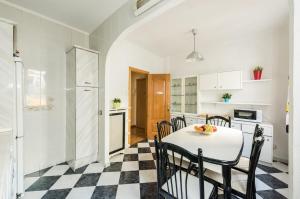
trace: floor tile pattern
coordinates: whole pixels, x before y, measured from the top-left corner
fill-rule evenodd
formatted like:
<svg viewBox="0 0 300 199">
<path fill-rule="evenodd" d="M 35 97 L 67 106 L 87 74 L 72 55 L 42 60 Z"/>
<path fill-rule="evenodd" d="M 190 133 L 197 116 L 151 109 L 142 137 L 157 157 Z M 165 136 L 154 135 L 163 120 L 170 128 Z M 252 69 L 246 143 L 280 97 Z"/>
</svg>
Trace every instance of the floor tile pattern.
<svg viewBox="0 0 300 199">
<path fill-rule="evenodd" d="M 64 163 L 25 176 L 25 186 L 26 190 L 24 199 L 79 199 L 116 199 L 133 199 L 137 198 L 148 199 L 156 198 L 156 181 L 155 152 L 153 143 L 142 142 L 132 146 L 131 148 L 125 149 L 124 154 L 117 155 L 111 158 L 111 164 L 108 168 L 103 168 L 100 163 L 93 163 L 87 166 L 77 169 L 75 172 Z M 288 198 L 288 179 L 287 166 L 280 163 L 275 163 L 272 167 L 264 165 L 259 165 L 256 172 L 257 199 L 283 199 Z M 222 198 L 221 191 L 219 198 Z"/>
</svg>

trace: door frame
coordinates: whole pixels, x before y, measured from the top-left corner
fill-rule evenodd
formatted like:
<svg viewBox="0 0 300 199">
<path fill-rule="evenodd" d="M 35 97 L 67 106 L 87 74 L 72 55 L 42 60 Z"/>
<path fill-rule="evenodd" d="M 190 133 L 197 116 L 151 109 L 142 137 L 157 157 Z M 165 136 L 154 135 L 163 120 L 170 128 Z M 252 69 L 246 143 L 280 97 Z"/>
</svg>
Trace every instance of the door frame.
<svg viewBox="0 0 300 199">
<path fill-rule="evenodd" d="M 131 100 L 131 96 L 132 92 L 131 91 L 131 87 L 132 73 L 136 73 L 145 75 L 146 77 L 146 91 L 147 95 L 146 100 L 147 98 L 146 105 L 147 103 L 146 112 L 146 118 L 148 122 L 148 78 L 149 72 L 135 67 L 129 66 L 128 86 L 128 144 L 132 143 L 131 142 L 131 118 L 132 114 L 131 109 L 132 109 Z M 148 132 L 146 127 L 146 135 L 147 137 Z"/>
</svg>

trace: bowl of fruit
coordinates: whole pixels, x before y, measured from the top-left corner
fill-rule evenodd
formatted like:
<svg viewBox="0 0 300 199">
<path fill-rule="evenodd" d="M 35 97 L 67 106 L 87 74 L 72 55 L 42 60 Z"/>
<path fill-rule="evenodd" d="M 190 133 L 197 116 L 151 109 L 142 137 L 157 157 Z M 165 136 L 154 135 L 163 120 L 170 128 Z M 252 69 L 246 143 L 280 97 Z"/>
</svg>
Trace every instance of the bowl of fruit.
<svg viewBox="0 0 300 199">
<path fill-rule="evenodd" d="M 217 127 L 213 125 L 206 124 L 204 125 L 196 125 L 194 126 L 194 130 L 198 133 L 206 135 L 210 135 L 216 132 L 217 131 Z"/>
</svg>

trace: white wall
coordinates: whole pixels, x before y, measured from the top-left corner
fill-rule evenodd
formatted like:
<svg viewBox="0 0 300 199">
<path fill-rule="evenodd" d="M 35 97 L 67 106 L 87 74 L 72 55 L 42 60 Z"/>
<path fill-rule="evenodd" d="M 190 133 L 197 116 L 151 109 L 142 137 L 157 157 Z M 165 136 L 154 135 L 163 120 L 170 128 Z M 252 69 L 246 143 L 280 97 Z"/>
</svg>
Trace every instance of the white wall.
<svg viewBox="0 0 300 199">
<path fill-rule="evenodd" d="M 26 109 L 24 113 L 24 155 L 25 173 L 29 173 L 65 161 L 65 134 L 66 136 L 65 111 L 66 107 L 65 102 L 65 76 L 66 58 L 65 51 L 73 45 L 80 45 L 85 47 L 89 47 L 89 39 L 87 35 L 81 33 L 61 25 L 49 21 L 37 16 L 0 3 L 0 18 L 8 19 L 17 23 L 16 27 L 17 33 L 17 49 L 19 49 L 25 66 L 25 97 L 32 93 L 37 101 L 38 106 L 45 98 L 48 105 L 53 106 L 52 108 L 46 107 L 41 108 L 37 107 L 33 110 Z M 30 81 L 29 76 L 30 70 L 38 75 L 36 80 L 42 84 L 36 84 L 35 89 L 29 85 Z M 45 72 L 44 79 L 39 78 L 39 73 Z M 43 87 L 42 92 L 38 88 Z"/>
<path fill-rule="evenodd" d="M 108 147 L 109 139 L 109 118 L 110 96 L 108 72 L 106 65 L 106 58 L 109 53 L 110 49 L 114 43 L 118 40 L 124 39 L 129 32 L 151 19 L 158 16 L 162 13 L 186 0 L 175 0 L 171 1 L 164 1 L 145 13 L 137 17 L 134 15 L 132 7 L 132 1 L 129 1 L 120 8 L 112 15 L 91 34 L 90 35 L 90 48 L 100 51 L 99 76 L 100 79 L 99 84 L 99 108 L 103 110 L 103 115 L 99 119 L 99 161 L 105 164 L 109 164 L 109 145 Z"/>
<path fill-rule="evenodd" d="M 128 87 L 129 79 L 128 81 L 129 73 L 129 67 L 133 67 L 153 73 L 163 73 L 166 71 L 165 66 L 165 60 L 157 55 L 141 47 L 126 40 L 122 40 L 115 43 L 111 49 L 109 54 L 107 57 L 107 62 L 106 67 L 108 71 L 108 79 L 109 95 L 110 107 L 112 107 L 112 100 L 115 98 L 121 98 L 122 103 L 122 107 L 128 108 Z M 125 140 L 125 144 L 128 144 L 128 114 L 126 114 Z"/>
<path fill-rule="evenodd" d="M 121 98 L 123 107 L 128 107 L 128 85 L 129 67 L 133 67 L 153 73 L 164 73 L 165 69 L 164 65 L 165 63 L 163 58 L 141 47 L 126 40 L 122 40 L 115 44 L 110 51 L 109 55 L 107 58 L 107 67 L 109 75 L 109 91 L 110 89 L 109 98 L 111 102 L 115 97 Z"/>
<path fill-rule="evenodd" d="M 230 91 L 233 95 L 232 100 L 239 101 L 251 101 L 271 103 L 271 107 L 238 107 L 241 108 L 252 108 L 263 109 L 264 120 L 274 124 L 274 144 L 277 148 L 274 151 L 274 157 L 287 161 L 288 157 L 288 136 L 285 132 L 285 108 L 287 96 L 289 62 L 288 33 L 288 22 L 282 26 L 275 29 L 252 33 L 235 38 L 220 41 L 216 41 L 205 46 L 199 46 L 199 50 L 203 55 L 205 59 L 203 62 L 195 63 L 186 63 L 184 59 L 186 55 L 171 56 L 169 69 L 172 76 L 179 76 L 237 70 L 243 70 L 244 79 L 250 79 L 252 74 L 252 70 L 255 65 L 260 65 L 264 67 L 263 78 L 271 78 L 272 82 L 249 84 L 244 84 L 244 89 L 241 91 Z M 232 113 L 234 106 L 208 105 L 203 104 L 201 108 L 201 112 L 216 113 Z M 208 99 L 221 100 L 221 96 L 225 91 L 214 92 L 201 92 L 201 100 L 208 101 Z M 255 96 L 257 94 L 262 96 Z"/>
</svg>

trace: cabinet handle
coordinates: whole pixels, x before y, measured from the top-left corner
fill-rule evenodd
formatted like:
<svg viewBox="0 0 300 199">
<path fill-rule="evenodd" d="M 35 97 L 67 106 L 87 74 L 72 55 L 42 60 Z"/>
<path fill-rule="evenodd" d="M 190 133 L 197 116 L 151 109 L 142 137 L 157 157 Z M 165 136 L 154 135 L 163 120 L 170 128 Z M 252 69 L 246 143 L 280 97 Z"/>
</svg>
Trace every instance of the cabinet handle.
<svg viewBox="0 0 300 199">
<path fill-rule="evenodd" d="M 92 84 L 89 82 L 83 82 L 86 84 Z"/>
<path fill-rule="evenodd" d="M 93 90 L 84 89 L 84 91 L 91 91 Z"/>
</svg>

